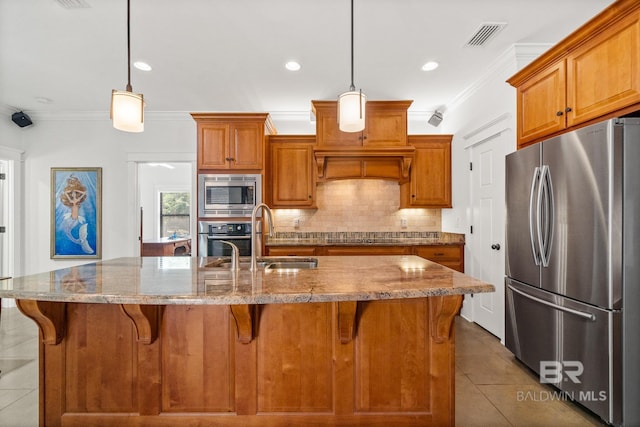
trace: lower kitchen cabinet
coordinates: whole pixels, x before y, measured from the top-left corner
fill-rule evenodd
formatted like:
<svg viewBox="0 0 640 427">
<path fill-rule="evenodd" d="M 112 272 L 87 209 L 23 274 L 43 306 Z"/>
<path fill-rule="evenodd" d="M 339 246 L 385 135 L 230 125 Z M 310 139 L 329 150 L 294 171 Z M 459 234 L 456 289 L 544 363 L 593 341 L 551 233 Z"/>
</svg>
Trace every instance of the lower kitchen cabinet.
<svg viewBox="0 0 640 427">
<path fill-rule="evenodd" d="M 307 246 L 297 247 L 291 246 L 275 247 L 267 246 L 266 254 L 270 256 L 310 256 L 317 255 L 315 247 L 311 246 Z"/>
<path fill-rule="evenodd" d="M 358 246 L 347 246 L 343 245 L 329 246 L 267 246 L 265 254 L 269 256 L 339 256 L 362 255 L 416 255 L 460 272 L 464 273 L 464 245 L 447 245 L 440 244 L 436 245 L 416 245 L 378 246 L 374 245 Z"/>
<path fill-rule="evenodd" d="M 421 257 L 445 266 L 460 272 L 464 272 L 464 245 L 434 245 L 432 246 L 419 246 L 415 247 L 415 254 Z"/>
<path fill-rule="evenodd" d="M 411 254 L 411 246 L 352 246 L 354 247 L 346 246 L 327 246 L 325 249 L 325 255 L 333 256 L 346 255 L 407 255 Z"/>
</svg>

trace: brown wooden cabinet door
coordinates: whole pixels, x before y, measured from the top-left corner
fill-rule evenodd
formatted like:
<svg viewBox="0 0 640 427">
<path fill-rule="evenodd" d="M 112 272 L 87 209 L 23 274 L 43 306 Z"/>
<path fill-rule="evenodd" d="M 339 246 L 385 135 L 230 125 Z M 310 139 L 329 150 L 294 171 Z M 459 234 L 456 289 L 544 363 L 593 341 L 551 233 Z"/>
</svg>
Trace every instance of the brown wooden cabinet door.
<svg viewBox="0 0 640 427">
<path fill-rule="evenodd" d="M 315 138 L 308 136 L 277 136 L 270 139 L 270 152 L 269 165 L 271 181 L 271 207 L 292 208 L 315 208 L 315 188 L 313 164 L 313 144 Z M 298 140 L 308 142 L 294 142 Z"/>
<path fill-rule="evenodd" d="M 228 161 L 226 160 L 229 156 L 228 150 L 229 142 L 229 125 L 222 123 L 209 123 L 198 125 L 198 169 L 226 169 L 228 166 Z"/>
<path fill-rule="evenodd" d="M 380 101 L 367 103 L 366 108 L 365 129 L 363 133 L 363 147 L 384 147 L 407 146 L 407 110 L 410 103 L 386 102 Z"/>
<path fill-rule="evenodd" d="M 339 125 L 337 115 L 337 101 L 312 101 L 314 107 L 316 118 L 316 133 L 318 145 L 321 146 L 352 147 L 356 148 L 362 145 L 362 132 L 343 132 L 339 130 Z"/>
<path fill-rule="evenodd" d="M 230 125 L 229 151 L 229 169 L 262 169 L 263 163 L 263 125 L 259 123 L 237 123 Z"/>
<path fill-rule="evenodd" d="M 567 106 L 572 109 L 567 115 L 568 126 L 575 125 L 631 105 L 640 101 L 640 14 L 636 13 L 622 21 L 608 32 L 603 33 L 581 46 L 567 57 Z"/>
<path fill-rule="evenodd" d="M 517 94 L 517 102 L 518 116 L 517 120 L 519 145 L 564 129 L 566 125 L 566 102 L 565 98 L 566 86 L 565 61 L 560 60 L 518 87 Z"/>
<path fill-rule="evenodd" d="M 276 132 L 267 113 L 192 113 L 192 116 L 197 123 L 197 137 L 198 145 L 197 157 L 198 171 L 226 171 L 233 170 L 262 171 L 264 164 L 264 153 L 265 135 Z"/>
<path fill-rule="evenodd" d="M 416 148 L 411 168 L 411 182 L 401 185 L 401 207 L 406 208 L 412 207 L 445 208 L 452 207 L 451 172 L 451 135 L 411 135 L 408 142 Z"/>
</svg>

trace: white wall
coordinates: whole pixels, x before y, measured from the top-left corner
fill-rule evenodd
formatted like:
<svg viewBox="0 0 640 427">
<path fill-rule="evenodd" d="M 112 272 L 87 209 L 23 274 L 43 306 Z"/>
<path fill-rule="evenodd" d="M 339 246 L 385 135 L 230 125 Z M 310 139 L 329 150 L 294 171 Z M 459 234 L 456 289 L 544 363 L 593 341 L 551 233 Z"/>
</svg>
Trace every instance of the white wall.
<svg viewBox="0 0 640 427">
<path fill-rule="evenodd" d="M 472 267 L 475 253 L 480 248 L 474 248 L 473 236 L 469 233 L 471 222 L 471 203 L 470 184 L 471 174 L 469 168 L 471 157 L 470 145 L 482 141 L 483 131 L 488 138 L 493 128 L 492 123 L 500 122 L 500 131 L 504 131 L 508 139 L 508 146 L 502 147 L 502 156 L 516 150 L 516 90 L 505 81 L 513 75 L 521 68 L 550 47 L 548 44 L 528 44 L 514 46 L 505 52 L 493 66 L 471 87 L 461 94 L 451 109 L 447 112 L 441 125 L 444 133 L 454 134 L 452 145 L 452 168 L 453 208 L 442 210 L 442 231 L 462 233 L 466 236 L 465 256 L 466 274 L 475 275 Z M 462 311 L 463 316 L 473 319 L 468 297 L 466 296 Z M 504 257 L 499 264 L 491 267 L 504 273 Z M 504 176 L 501 176 L 501 185 L 504 185 Z M 498 161 L 505 162 L 503 157 Z M 500 206 L 504 209 L 503 201 Z"/>
<path fill-rule="evenodd" d="M 78 120 L 50 120 L 33 117 L 34 125 L 23 133 L 22 147 L 25 151 L 24 196 L 26 209 L 24 213 L 24 275 L 94 261 L 90 260 L 50 260 L 50 168 L 55 167 L 102 167 L 102 260 L 124 256 L 133 256 L 139 228 L 134 214 L 136 195 L 135 181 L 131 180 L 130 168 L 131 158 L 144 159 L 147 152 L 151 161 L 157 159 L 150 153 L 164 153 L 169 156 L 196 158 L 196 125 L 189 115 L 174 117 L 164 117 L 160 120 L 146 120 L 144 132 L 139 134 L 124 133 L 113 129 L 108 117 L 92 118 L 82 117 Z"/>
</svg>

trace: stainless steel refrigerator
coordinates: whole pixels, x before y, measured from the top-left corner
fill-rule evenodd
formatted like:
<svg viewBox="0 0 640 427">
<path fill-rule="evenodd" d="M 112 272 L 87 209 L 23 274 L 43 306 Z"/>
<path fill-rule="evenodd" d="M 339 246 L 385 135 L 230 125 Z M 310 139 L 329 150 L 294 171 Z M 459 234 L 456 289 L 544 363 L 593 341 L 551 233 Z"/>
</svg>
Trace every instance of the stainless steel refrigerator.
<svg viewBox="0 0 640 427">
<path fill-rule="evenodd" d="M 604 121 L 536 144 L 508 155 L 506 161 L 506 346 L 520 360 L 538 374 L 541 382 L 550 384 L 561 390 L 556 394 L 545 394 L 547 398 L 575 400 L 612 425 L 640 426 L 640 118 L 624 118 Z"/>
</svg>

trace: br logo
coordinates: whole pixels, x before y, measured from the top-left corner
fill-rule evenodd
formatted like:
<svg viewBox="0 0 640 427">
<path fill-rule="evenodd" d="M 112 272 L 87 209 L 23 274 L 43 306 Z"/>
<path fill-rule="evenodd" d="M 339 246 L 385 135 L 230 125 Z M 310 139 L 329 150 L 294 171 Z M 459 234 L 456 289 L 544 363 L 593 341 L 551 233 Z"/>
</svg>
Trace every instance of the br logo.
<svg viewBox="0 0 640 427">
<path fill-rule="evenodd" d="M 540 383 L 560 383 L 563 381 L 571 381 L 577 384 L 581 383 L 579 376 L 583 373 L 584 369 L 582 362 L 578 361 L 540 361 Z"/>
</svg>

